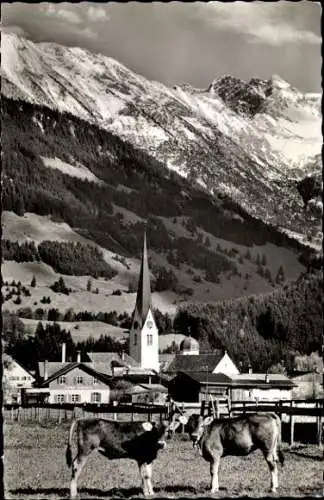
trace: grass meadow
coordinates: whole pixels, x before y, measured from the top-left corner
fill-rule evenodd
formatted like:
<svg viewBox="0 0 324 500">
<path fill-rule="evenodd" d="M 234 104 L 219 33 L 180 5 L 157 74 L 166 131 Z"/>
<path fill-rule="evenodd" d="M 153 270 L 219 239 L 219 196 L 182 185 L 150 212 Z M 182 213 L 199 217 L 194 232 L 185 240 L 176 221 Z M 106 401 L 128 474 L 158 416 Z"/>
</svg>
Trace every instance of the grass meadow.
<svg viewBox="0 0 324 500">
<path fill-rule="evenodd" d="M 56 499 L 69 497 L 70 470 L 65 464 L 65 450 L 68 434 L 69 424 L 65 422 L 59 425 L 55 423 L 40 424 L 36 423 L 9 422 L 4 424 L 4 443 L 5 447 L 4 462 L 5 499 Z M 195 455 L 190 443 L 183 436 L 177 436 L 174 440 L 170 441 L 166 449 L 161 451 L 153 466 L 153 485 L 155 489 L 156 497 L 208 497 L 209 477 L 209 465 L 200 457 Z M 140 487 L 140 481 L 136 463 L 130 460 L 119 460 L 109 461 L 97 453 L 92 453 L 79 479 L 79 494 L 81 498 L 89 499 L 100 498 L 118 498 L 143 497 Z M 292 449 L 285 448 L 286 464 L 280 470 L 278 495 L 291 497 L 322 496 L 323 469 L 322 452 L 317 445 L 297 445 Z M 270 482 L 269 471 L 261 453 L 258 451 L 247 457 L 227 457 L 222 459 L 220 467 L 220 493 L 216 496 L 233 498 L 241 496 L 255 498 L 269 495 L 268 490 Z"/>
</svg>

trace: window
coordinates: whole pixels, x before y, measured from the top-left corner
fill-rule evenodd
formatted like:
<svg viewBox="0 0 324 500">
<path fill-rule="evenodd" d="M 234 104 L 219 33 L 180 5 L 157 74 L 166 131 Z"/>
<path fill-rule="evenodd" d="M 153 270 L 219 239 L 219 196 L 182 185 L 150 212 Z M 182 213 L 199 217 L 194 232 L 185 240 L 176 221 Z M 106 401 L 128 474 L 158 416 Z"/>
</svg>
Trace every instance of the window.
<svg viewBox="0 0 324 500">
<path fill-rule="evenodd" d="M 65 384 L 66 382 L 66 377 L 64 376 L 60 376 L 58 379 L 58 384 Z"/>
<path fill-rule="evenodd" d="M 80 394 L 72 394 L 71 397 L 71 401 L 72 403 L 76 403 L 80 402 L 81 398 L 80 399 Z"/>
<path fill-rule="evenodd" d="M 101 393 L 95 392 L 91 394 L 91 402 L 94 403 L 101 403 Z"/>
<path fill-rule="evenodd" d="M 82 376 L 78 376 L 76 379 L 76 383 L 78 384 L 82 384 L 83 382 L 83 377 Z"/>
<path fill-rule="evenodd" d="M 149 346 L 153 345 L 153 335 L 151 334 L 147 334 L 147 345 L 151 345 Z"/>
<path fill-rule="evenodd" d="M 135 332 L 134 337 L 134 345 L 138 344 L 137 343 L 137 335 Z"/>
<path fill-rule="evenodd" d="M 93 383 L 94 385 L 99 383 L 97 382 L 99 382 L 97 378 L 93 377 Z"/>
<path fill-rule="evenodd" d="M 24 376 L 20 378 L 23 380 L 27 380 L 27 378 L 28 377 Z"/>
<path fill-rule="evenodd" d="M 56 397 L 56 402 L 59 403 L 64 403 L 65 401 L 65 395 L 63 394 L 57 394 Z"/>
</svg>

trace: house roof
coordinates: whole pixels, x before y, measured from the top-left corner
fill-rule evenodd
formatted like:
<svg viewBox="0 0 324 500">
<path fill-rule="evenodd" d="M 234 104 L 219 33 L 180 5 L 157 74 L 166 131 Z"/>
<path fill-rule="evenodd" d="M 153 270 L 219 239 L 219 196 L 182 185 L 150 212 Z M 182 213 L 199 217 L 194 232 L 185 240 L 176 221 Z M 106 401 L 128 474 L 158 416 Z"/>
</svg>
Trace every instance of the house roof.
<svg viewBox="0 0 324 500">
<path fill-rule="evenodd" d="M 123 360 L 119 353 L 115 352 L 88 352 L 87 354 L 92 363 L 92 367 L 97 371 L 104 374 L 109 375 L 114 375 L 112 370 L 113 366 L 124 366 L 129 368 L 134 367 L 134 368 L 139 366 L 137 362 L 126 353 L 123 354 Z"/>
<path fill-rule="evenodd" d="M 54 380 L 61 376 L 65 375 L 76 368 L 78 368 L 87 373 L 107 384 L 110 383 L 111 377 L 110 377 L 95 370 L 89 363 L 84 363 L 73 362 L 69 363 L 64 363 L 63 367 L 61 363 L 61 368 L 56 371 L 50 375 L 49 375 L 47 379 L 43 381 L 38 385 L 41 387 L 45 387 Z"/>
<path fill-rule="evenodd" d="M 214 373 L 198 372 L 189 372 L 191 373 L 180 372 L 180 374 L 184 375 L 192 379 L 202 385 L 228 385 L 232 383 L 232 381 L 231 377 L 221 373 L 217 373 L 213 374 Z"/>
<path fill-rule="evenodd" d="M 142 387 L 147 391 L 151 391 L 167 393 L 168 392 L 167 388 L 160 384 L 152 384 L 140 383 L 142 384 L 138 384 Z"/>
<path fill-rule="evenodd" d="M 258 387 L 263 388 L 270 387 L 287 388 L 291 388 L 296 385 L 286 376 L 282 374 L 268 374 L 268 383 L 266 380 L 266 373 L 245 373 L 237 375 L 232 375 L 232 387 Z"/>
<path fill-rule="evenodd" d="M 58 361 L 56 362 L 47 362 L 47 373 L 48 377 L 50 377 L 55 373 L 57 372 L 65 366 L 68 366 L 74 363 L 70 362 L 67 362 L 63 363 Z M 38 361 L 38 372 L 40 377 L 43 378 L 44 376 L 44 361 L 40 361 L 39 363 Z"/>
<path fill-rule="evenodd" d="M 175 353 L 171 354 L 159 354 L 159 359 L 160 371 L 166 371 L 168 367 L 175 357 L 176 355 Z"/>
<path fill-rule="evenodd" d="M 177 354 L 166 369 L 165 371 L 170 373 L 182 371 L 187 373 L 192 372 L 201 372 L 205 371 L 212 372 L 218 364 L 224 355 L 223 350 L 216 350 L 212 353 L 210 353 L 195 355 L 187 355 Z"/>
</svg>

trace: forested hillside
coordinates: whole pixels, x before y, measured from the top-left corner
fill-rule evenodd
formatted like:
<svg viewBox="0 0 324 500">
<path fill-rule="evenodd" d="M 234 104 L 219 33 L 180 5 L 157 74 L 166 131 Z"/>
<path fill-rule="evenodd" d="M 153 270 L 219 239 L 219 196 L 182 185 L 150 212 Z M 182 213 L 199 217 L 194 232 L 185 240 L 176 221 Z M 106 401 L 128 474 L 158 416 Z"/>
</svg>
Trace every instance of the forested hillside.
<svg viewBox="0 0 324 500">
<path fill-rule="evenodd" d="M 192 303 L 182 304 L 180 309 L 174 321 L 174 327 L 178 332 L 190 331 L 192 335 L 199 339 L 201 344 L 201 349 L 222 348 L 226 349 L 236 362 L 246 371 L 250 364 L 254 370 L 259 372 L 269 369 L 273 364 L 281 363 L 288 368 L 294 354 L 309 354 L 316 351 L 321 352 L 323 339 L 323 313 L 324 297 L 322 288 L 323 278 L 321 271 L 313 271 L 300 277 L 296 282 L 288 282 L 271 293 L 240 298 L 238 299 L 206 304 Z"/>
<path fill-rule="evenodd" d="M 80 234 L 121 256 L 139 257 L 141 251 L 143 231 L 146 222 L 150 250 L 164 255 L 170 265 L 178 267 L 185 264 L 194 269 L 202 270 L 206 281 L 218 283 L 220 273 L 228 272 L 238 275 L 237 263 L 244 260 L 243 255 L 218 247 L 213 249 L 206 234 L 234 244 L 250 247 L 270 243 L 298 254 L 303 247 L 296 241 L 281 233 L 277 229 L 251 217 L 225 195 L 212 198 L 199 188 L 177 174 L 163 168 L 159 162 L 108 132 L 98 128 L 75 117 L 3 97 L 2 102 L 3 133 L 2 137 L 3 159 L 3 210 L 12 211 L 19 215 L 29 212 L 41 215 L 50 215 L 54 221 L 64 221 Z M 191 237 L 180 236 L 166 227 L 163 217 L 188 230 Z M 71 173 L 47 166 L 49 159 L 60 161 Z M 67 272 L 85 273 L 84 259 L 79 256 L 80 267 Z M 255 271 L 271 284 L 271 277 L 259 269 L 257 261 Z M 131 223 L 115 207 L 120 207 L 134 218 Z M 48 243 L 42 258 L 47 263 L 50 252 L 49 247 L 54 244 Z M 91 179 L 77 176 L 72 172 L 85 172 L 91 173 Z M 50 264 L 64 272 L 61 264 L 52 260 Z M 156 266 L 159 272 L 158 264 L 152 261 L 152 267 Z"/>
</svg>

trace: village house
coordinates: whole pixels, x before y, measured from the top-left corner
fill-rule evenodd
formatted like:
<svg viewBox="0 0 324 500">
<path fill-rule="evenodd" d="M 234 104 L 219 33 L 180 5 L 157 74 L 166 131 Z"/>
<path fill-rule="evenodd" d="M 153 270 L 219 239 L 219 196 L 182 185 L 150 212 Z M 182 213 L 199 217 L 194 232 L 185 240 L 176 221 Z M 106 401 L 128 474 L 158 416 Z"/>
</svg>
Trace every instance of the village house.
<svg viewBox="0 0 324 500">
<path fill-rule="evenodd" d="M 290 400 L 292 397 L 292 391 L 295 385 L 286 375 L 281 374 L 259 373 L 242 373 L 242 374 L 231 376 L 232 380 L 230 388 L 230 395 L 231 401 L 250 401 L 261 402 L 267 401 L 271 402 L 285 400 Z"/>
<path fill-rule="evenodd" d="M 31 388 L 35 380 L 35 376 L 27 370 L 19 363 L 10 356 L 4 352 L 2 359 L 3 367 L 3 381 L 2 385 L 3 391 L 3 399 L 4 403 L 8 404 L 13 403 L 21 404 L 21 393 L 22 389 Z"/>
</svg>

